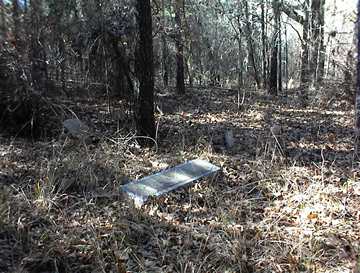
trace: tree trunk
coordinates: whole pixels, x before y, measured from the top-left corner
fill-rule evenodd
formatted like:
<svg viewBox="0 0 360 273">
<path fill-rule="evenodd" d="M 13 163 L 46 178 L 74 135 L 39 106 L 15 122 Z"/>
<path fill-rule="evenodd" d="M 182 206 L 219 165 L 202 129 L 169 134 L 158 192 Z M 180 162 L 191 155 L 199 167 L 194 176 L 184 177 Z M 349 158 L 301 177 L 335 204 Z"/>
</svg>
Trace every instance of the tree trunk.
<svg viewBox="0 0 360 273">
<path fill-rule="evenodd" d="M 66 47 L 64 39 L 60 33 L 57 35 L 61 36 L 59 38 L 59 53 L 60 51 L 63 55 L 64 56 L 60 63 L 60 73 L 61 75 L 62 91 L 65 93 L 63 94 L 67 94 L 67 90 L 66 83 L 67 79 L 66 78 Z"/>
<path fill-rule="evenodd" d="M 244 71 L 243 64 L 243 55 L 242 42 L 240 34 L 238 38 L 237 37 L 238 49 L 238 59 L 237 74 L 238 90 L 239 90 L 243 87 L 244 83 L 243 76 L 243 69 Z"/>
<path fill-rule="evenodd" d="M 33 86 L 36 91 L 41 93 L 44 91 L 47 74 L 47 70 L 46 57 L 44 49 L 44 40 L 42 36 L 41 29 L 42 19 L 41 0 L 31 0 L 30 4 L 31 10 L 31 20 L 30 24 L 31 26 L 29 30 L 31 34 L 30 45 L 31 56 L 30 56 L 32 64 L 31 67 L 31 72 L 32 82 Z"/>
<path fill-rule="evenodd" d="M 280 25 L 279 27 L 280 19 L 280 7 L 279 0 L 273 0 L 272 4 L 274 13 L 274 23 L 275 27 L 274 30 L 274 34 L 272 46 L 272 51 L 270 65 L 269 86 L 269 94 L 276 96 L 278 95 L 279 76 L 279 72 L 278 70 L 279 66 L 278 62 L 279 56 L 279 47 Z"/>
<path fill-rule="evenodd" d="M 165 11 L 166 7 L 165 4 L 165 0 L 162 0 L 162 16 L 163 32 L 161 36 L 162 52 L 162 73 L 163 83 L 165 87 L 167 87 L 169 83 L 169 51 L 167 43 L 165 31 L 166 27 L 166 15 Z"/>
<path fill-rule="evenodd" d="M 137 124 L 139 135 L 150 137 L 154 139 L 156 134 L 154 112 L 154 78 L 153 55 L 152 25 L 152 17 L 150 0 L 137 0 L 136 3 L 137 15 L 137 19 L 139 30 L 139 51 L 137 56 L 138 58 L 139 69 L 138 73 L 139 81 L 139 110 Z M 144 144 L 150 144 L 150 141 L 144 141 Z"/>
<path fill-rule="evenodd" d="M 132 82 L 128 80 L 129 76 L 129 70 L 126 63 L 127 63 L 124 50 L 118 46 L 118 38 L 116 37 L 110 37 L 110 40 L 112 44 L 114 51 L 116 55 L 116 63 L 113 69 L 114 69 L 114 75 L 116 78 L 114 81 L 115 88 L 116 90 L 116 94 L 123 98 L 126 98 L 127 100 L 131 100 L 132 96 L 134 96 L 133 91 L 134 91 L 132 87 Z"/>
<path fill-rule="evenodd" d="M 14 28 L 13 31 L 15 43 L 16 46 L 19 50 L 20 34 L 20 20 L 19 5 L 18 0 L 13 0 L 12 3 L 13 8 L 12 11 L 12 15 Z"/>
<path fill-rule="evenodd" d="M 189 86 L 192 87 L 193 87 L 193 78 L 191 62 L 191 53 L 189 53 L 188 58 L 187 58 L 185 63 L 186 65 L 186 69 L 189 82 Z"/>
<path fill-rule="evenodd" d="M 3 41 L 5 39 L 6 35 L 7 25 L 6 27 L 5 10 L 5 6 L 3 0 L 0 0 L 0 32 L 0 37 Z"/>
<path fill-rule="evenodd" d="M 248 46 L 249 55 L 251 64 L 253 68 L 254 77 L 256 84 L 259 89 L 261 88 L 261 85 L 259 76 L 257 68 L 255 59 L 255 55 L 252 37 L 252 33 L 251 28 L 249 14 L 249 10 L 247 1 L 245 1 L 245 8 L 246 28 L 247 35 L 246 35 Z"/>
<path fill-rule="evenodd" d="M 267 87 L 267 40 L 266 35 L 267 35 L 266 31 L 265 4 L 265 0 L 262 0 L 261 5 L 261 25 L 262 45 L 262 49 L 263 75 L 263 88 L 266 89 Z"/>
<path fill-rule="evenodd" d="M 176 61 L 177 65 L 176 78 L 176 89 L 178 94 L 185 94 L 184 70 L 184 60 L 182 32 L 182 18 L 183 0 L 175 0 L 175 13 L 176 33 L 175 45 L 176 47 Z"/>
<path fill-rule="evenodd" d="M 280 12 L 277 19 L 278 21 L 277 25 L 278 27 L 278 33 L 279 31 L 278 38 L 278 66 L 277 73 L 278 71 L 277 84 L 277 88 L 278 92 L 282 93 L 282 81 L 283 83 L 282 74 L 282 42 L 281 23 L 281 19 Z"/>
<path fill-rule="evenodd" d="M 269 94 L 275 96 L 279 95 L 278 94 L 278 90 L 277 86 L 278 82 L 277 80 L 278 72 L 278 42 L 276 38 L 275 37 L 276 40 L 274 41 L 275 45 L 273 45 L 271 59 L 270 66 L 269 85 Z"/>
<path fill-rule="evenodd" d="M 168 62 L 169 56 L 169 52 L 165 34 L 164 33 L 161 37 L 162 45 L 162 73 L 163 83 L 165 87 L 167 87 L 169 83 L 169 66 Z"/>
<path fill-rule="evenodd" d="M 305 13 L 303 25 L 303 37 L 302 46 L 301 67 L 300 84 L 300 88 L 302 104 L 305 105 L 307 104 L 307 98 L 308 100 L 307 94 L 309 87 L 309 80 L 310 82 L 309 75 L 309 22 L 309 0 L 305 0 L 304 11 Z"/>
<path fill-rule="evenodd" d="M 184 39 L 184 43 L 186 46 L 187 51 L 184 58 L 186 73 L 190 87 L 193 87 L 193 78 L 194 80 L 193 71 L 193 56 L 195 49 L 193 48 L 192 33 L 191 26 L 187 20 L 185 5 L 184 1 L 183 4 L 183 21 Z"/>
<path fill-rule="evenodd" d="M 284 27 L 285 45 L 285 83 L 286 81 L 285 90 L 285 95 L 286 97 L 288 92 L 289 86 L 289 58 L 288 41 L 288 34 L 287 27 L 286 23 Z"/>
<path fill-rule="evenodd" d="M 209 41 L 207 47 L 208 51 L 207 58 L 208 58 L 208 62 L 210 66 L 209 71 L 210 80 L 209 83 L 210 86 L 215 86 L 216 84 L 216 65 L 215 58 L 214 54 L 213 49 L 211 46 L 210 42 Z"/>
<path fill-rule="evenodd" d="M 318 66 L 317 77 L 317 84 L 321 84 L 323 80 L 325 68 L 325 59 L 326 47 L 324 39 L 325 39 L 324 35 L 325 17 L 325 0 L 321 0 L 320 13 L 319 19 L 320 31 L 320 37 L 319 56 Z"/>
<path fill-rule="evenodd" d="M 355 145 L 356 149 L 356 153 L 359 154 L 360 150 L 359 144 L 360 138 L 360 31 L 359 33 L 360 27 L 360 0 L 358 0 L 357 9 L 357 87 L 356 91 L 355 112 L 355 129 L 356 141 Z"/>
<path fill-rule="evenodd" d="M 277 82 L 278 92 L 282 93 L 282 84 L 283 80 L 282 78 L 283 74 L 282 57 L 282 38 L 281 29 L 282 27 L 281 22 L 281 17 L 279 13 L 278 22 L 279 30 L 279 34 L 278 57 L 278 84 Z"/>
<path fill-rule="evenodd" d="M 320 22 L 320 14 L 321 0 L 312 0 L 311 5 L 311 39 L 310 37 L 311 45 L 311 50 L 310 67 L 309 72 L 312 78 L 312 82 L 315 83 L 317 82 L 317 72 L 320 47 L 320 31 L 321 27 Z"/>
</svg>

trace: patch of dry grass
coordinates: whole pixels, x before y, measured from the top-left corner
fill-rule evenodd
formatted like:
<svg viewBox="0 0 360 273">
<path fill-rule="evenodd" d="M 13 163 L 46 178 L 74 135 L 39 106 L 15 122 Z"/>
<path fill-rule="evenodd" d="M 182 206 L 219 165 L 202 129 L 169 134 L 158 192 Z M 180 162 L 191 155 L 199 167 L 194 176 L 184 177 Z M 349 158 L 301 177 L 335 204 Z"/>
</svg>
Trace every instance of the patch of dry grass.
<svg viewBox="0 0 360 273">
<path fill-rule="evenodd" d="M 7 175 L 13 177 L 12 182 L 5 185 L 0 198 L 0 272 L 118 272 L 179 272 L 183 273 L 222 272 L 356 272 L 359 244 L 359 201 L 360 191 L 358 162 L 352 161 L 349 117 L 351 113 L 340 111 L 334 113 L 313 107 L 311 115 L 286 103 L 274 101 L 269 115 L 269 102 L 253 97 L 247 104 L 246 111 L 238 113 L 234 94 L 222 94 L 220 90 L 214 97 L 208 98 L 206 93 L 200 91 L 193 95 L 203 102 L 197 111 L 190 98 L 182 105 L 173 108 L 180 110 L 163 116 L 159 125 L 159 149 L 140 149 L 132 135 L 122 136 L 115 133 L 104 137 L 96 144 L 79 143 L 62 139 L 49 143 L 31 143 L 1 139 L 1 167 Z M 222 173 L 213 178 L 207 178 L 192 186 L 152 200 L 138 210 L 119 192 L 120 185 L 130 179 L 136 179 L 198 156 L 222 167 Z M 216 148 L 225 128 L 234 130 L 235 146 L 230 150 Z M 220 97 L 222 105 L 215 103 Z M 274 126 L 280 126 L 281 130 L 274 130 Z"/>
</svg>

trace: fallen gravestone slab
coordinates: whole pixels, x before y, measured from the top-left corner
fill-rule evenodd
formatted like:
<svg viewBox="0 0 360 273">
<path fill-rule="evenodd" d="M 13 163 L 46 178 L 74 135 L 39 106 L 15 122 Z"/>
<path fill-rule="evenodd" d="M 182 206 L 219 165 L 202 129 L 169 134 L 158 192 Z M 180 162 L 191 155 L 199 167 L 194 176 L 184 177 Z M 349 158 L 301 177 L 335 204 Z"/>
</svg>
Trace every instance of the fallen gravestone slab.
<svg viewBox="0 0 360 273">
<path fill-rule="evenodd" d="M 135 205 L 140 206 L 151 196 L 155 196 L 156 197 L 181 187 L 187 185 L 200 178 L 206 176 L 219 172 L 220 168 L 206 161 L 198 159 L 196 159 L 152 175 L 148 176 L 136 181 L 133 181 L 120 187 L 132 200 L 133 198 Z"/>
</svg>

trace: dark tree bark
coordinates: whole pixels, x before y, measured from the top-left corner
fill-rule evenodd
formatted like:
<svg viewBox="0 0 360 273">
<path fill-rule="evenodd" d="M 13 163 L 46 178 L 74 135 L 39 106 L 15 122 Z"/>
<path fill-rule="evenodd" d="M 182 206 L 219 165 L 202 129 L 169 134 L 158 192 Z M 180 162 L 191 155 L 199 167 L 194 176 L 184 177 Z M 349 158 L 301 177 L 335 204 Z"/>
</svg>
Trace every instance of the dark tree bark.
<svg viewBox="0 0 360 273">
<path fill-rule="evenodd" d="M 309 86 L 310 77 L 309 66 L 309 0 L 305 0 L 304 10 L 305 14 L 303 25 L 302 53 L 301 60 L 300 88 L 302 104 L 305 105 L 307 104 L 307 94 Z"/>
<path fill-rule="evenodd" d="M 285 96 L 287 96 L 289 85 L 289 58 L 288 41 L 288 35 L 287 26 L 285 23 L 284 27 L 285 45 L 285 80 L 286 84 L 285 89 Z"/>
<path fill-rule="evenodd" d="M 0 25 L 1 23 L 0 30 L 0 35 L 4 36 L 2 38 L 4 39 L 6 35 L 6 31 L 7 27 L 6 28 L 5 12 L 5 8 L 3 0 L 0 0 Z"/>
<path fill-rule="evenodd" d="M 279 67 L 279 63 L 278 65 L 279 59 L 279 54 L 280 32 L 280 7 L 279 0 L 273 0 L 272 4 L 274 12 L 274 24 L 275 22 L 274 36 L 272 46 L 272 51 L 270 65 L 269 86 L 269 94 L 276 96 L 278 95 L 279 81 L 279 76 L 278 78 L 280 72 L 278 71 Z"/>
<path fill-rule="evenodd" d="M 60 64 L 60 71 L 61 77 L 62 89 L 65 94 L 67 94 L 66 79 L 66 51 L 65 53 L 66 48 L 64 40 L 64 36 L 63 38 L 62 35 L 60 35 L 58 44 L 59 48 L 59 52 L 61 52 L 62 53 L 64 57 Z"/>
<path fill-rule="evenodd" d="M 278 95 L 278 90 L 277 86 L 278 82 L 277 80 L 278 72 L 278 43 L 277 38 L 274 42 L 275 44 L 273 45 L 271 59 L 270 66 L 269 85 L 269 94 L 276 96 Z"/>
<path fill-rule="evenodd" d="M 66 47 L 64 31 L 64 28 L 62 24 L 63 17 L 65 12 L 64 8 L 64 4 L 59 1 L 55 1 L 52 5 L 49 6 L 49 15 L 53 20 L 54 24 L 53 24 L 51 32 L 53 37 L 50 38 L 50 43 L 56 44 L 58 48 L 61 58 L 59 58 L 59 66 L 56 67 L 56 71 L 57 81 L 60 73 L 60 79 L 63 93 L 67 95 L 66 76 L 67 61 Z"/>
<path fill-rule="evenodd" d="M 345 65 L 343 70 L 344 74 L 344 83 L 343 81 L 344 92 L 347 96 L 348 97 L 350 102 L 353 102 L 354 100 L 354 95 L 353 90 L 354 92 L 353 83 L 353 69 L 355 64 L 354 62 L 354 58 L 352 50 L 349 50 L 347 55 L 346 58 Z"/>
<path fill-rule="evenodd" d="M 43 47 L 45 43 L 43 36 L 41 32 L 41 24 L 43 23 L 42 16 L 42 9 L 40 0 L 31 0 L 30 4 L 31 12 L 30 35 L 31 36 L 30 45 L 31 57 L 30 55 L 32 65 L 31 66 L 31 72 L 32 82 L 34 89 L 38 92 L 42 93 L 45 88 L 45 84 L 47 77 L 47 71 L 46 56 L 45 51 Z"/>
<path fill-rule="evenodd" d="M 16 47 L 19 48 L 20 36 L 20 16 L 19 5 L 18 0 L 12 0 L 12 15 L 14 27 L 13 33 Z"/>
<path fill-rule="evenodd" d="M 153 55 L 152 25 L 152 17 L 150 0 L 137 0 L 136 3 L 137 15 L 137 19 L 139 30 L 138 62 L 139 66 L 138 76 L 139 78 L 139 110 L 137 124 L 139 135 L 155 138 L 156 131 L 155 129 L 154 106 L 154 78 Z M 147 140 L 144 144 L 150 144 Z"/>
<path fill-rule="evenodd" d="M 267 87 L 267 50 L 267 41 L 266 34 L 267 36 L 266 29 L 266 21 L 265 4 L 265 0 L 262 0 L 261 5 L 261 25 L 262 45 L 262 57 L 263 79 L 262 78 L 263 84 L 263 88 L 266 89 Z"/>
<path fill-rule="evenodd" d="M 184 6 L 183 4 L 183 0 L 175 0 L 175 22 L 177 26 L 175 43 L 176 47 L 176 61 L 177 65 L 176 78 L 176 89 L 178 94 L 185 94 L 184 65 L 184 55 L 182 33 L 183 32 L 182 27 L 182 20 L 181 18 L 182 14 L 182 10 Z"/>
<path fill-rule="evenodd" d="M 185 47 L 187 52 L 184 56 L 184 62 L 186 73 L 185 71 L 189 84 L 190 87 L 193 87 L 193 78 L 194 80 L 193 73 L 193 54 L 194 48 L 193 50 L 192 31 L 192 27 L 189 22 L 188 22 L 186 13 L 185 2 L 183 2 L 183 26 L 184 38 L 183 36 Z"/>
<path fill-rule="evenodd" d="M 278 38 L 278 53 L 277 51 L 278 56 L 277 57 L 278 61 L 278 65 L 277 74 L 278 72 L 277 79 L 277 88 L 278 92 L 282 93 L 282 83 L 283 81 L 282 76 L 283 72 L 282 61 L 282 29 L 280 13 L 279 11 L 279 16 L 277 17 L 278 23 L 277 22 L 278 28 L 278 33 L 279 31 Z"/>
<path fill-rule="evenodd" d="M 165 87 L 167 87 L 169 83 L 169 60 L 168 62 L 169 56 L 169 51 L 165 35 L 162 35 L 161 39 L 162 41 L 162 70 L 163 83 Z"/>
<path fill-rule="evenodd" d="M 249 9 L 247 1 L 245 1 L 245 8 L 246 28 L 246 34 L 248 46 L 249 55 L 251 64 L 253 69 L 254 74 L 254 78 L 257 86 L 260 90 L 261 87 L 260 78 L 259 76 L 255 58 L 255 52 L 254 45 L 252 37 L 252 33 L 250 20 L 249 15 Z"/>
<path fill-rule="evenodd" d="M 317 82 L 317 72 L 319 56 L 320 46 L 320 32 L 321 28 L 320 21 L 320 16 L 321 0 L 312 0 L 311 5 L 311 39 L 310 37 L 311 45 L 311 52 L 310 65 L 309 72 L 312 78 L 312 82 L 315 83 Z"/>
<path fill-rule="evenodd" d="M 162 50 L 162 71 L 163 83 L 165 87 L 167 87 L 169 83 L 169 51 L 167 42 L 166 37 L 165 31 L 166 27 L 166 18 L 165 11 L 166 7 L 165 4 L 165 0 L 162 0 L 162 16 L 163 32 L 161 36 Z"/>
<path fill-rule="evenodd" d="M 123 98 L 130 100 L 134 93 L 132 81 L 130 75 L 130 70 L 126 56 L 126 54 L 121 46 L 119 48 L 119 41 L 117 37 L 109 36 L 110 40 L 112 44 L 116 57 L 116 62 L 114 65 L 114 74 L 115 78 L 114 83 L 116 91 L 115 95 L 116 94 Z"/>
<path fill-rule="evenodd" d="M 356 152 L 359 156 L 360 149 L 359 145 L 360 137 L 360 30 L 360 0 L 358 0 L 357 11 L 357 63 L 357 87 L 356 91 L 355 112 L 355 136 L 356 134 L 355 147 Z"/>
</svg>

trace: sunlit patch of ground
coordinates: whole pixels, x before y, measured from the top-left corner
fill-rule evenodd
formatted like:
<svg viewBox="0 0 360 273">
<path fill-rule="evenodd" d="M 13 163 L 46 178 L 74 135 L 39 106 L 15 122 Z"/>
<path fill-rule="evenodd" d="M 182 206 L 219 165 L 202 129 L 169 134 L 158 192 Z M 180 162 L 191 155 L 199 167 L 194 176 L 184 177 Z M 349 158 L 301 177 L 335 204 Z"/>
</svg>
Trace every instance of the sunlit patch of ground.
<svg viewBox="0 0 360 273">
<path fill-rule="evenodd" d="M 223 90 L 192 90 L 192 95 L 177 100 L 174 95 L 160 97 L 171 108 L 157 114 L 158 128 L 158 150 L 139 148 L 133 135 L 122 129 L 119 121 L 105 111 L 107 105 L 100 102 L 83 106 L 82 118 L 105 136 L 96 143 L 84 143 L 62 138 L 52 141 L 31 143 L 20 139 L 12 140 L 1 138 L 0 149 L 0 182 L 2 193 L 0 202 L 0 271 L 13 272 L 189 272 L 355 272 L 358 255 L 360 227 L 360 204 L 359 163 L 353 155 L 352 136 L 352 111 L 311 108 L 302 111 L 290 98 L 285 101 L 273 100 L 252 93 L 239 108 L 236 92 Z M 150 201 L 139 211 L 118 191 L 121 184 L 198 157 L 208 160 L 222 167 L 222 173 L 215 177 L 203 179 L 197 184 Z M 230 129 L 234 132 L 235 144 L 230 150 L 224 147 L 223 132 Z"/>
</svg>

